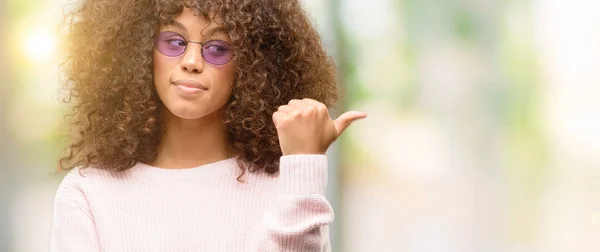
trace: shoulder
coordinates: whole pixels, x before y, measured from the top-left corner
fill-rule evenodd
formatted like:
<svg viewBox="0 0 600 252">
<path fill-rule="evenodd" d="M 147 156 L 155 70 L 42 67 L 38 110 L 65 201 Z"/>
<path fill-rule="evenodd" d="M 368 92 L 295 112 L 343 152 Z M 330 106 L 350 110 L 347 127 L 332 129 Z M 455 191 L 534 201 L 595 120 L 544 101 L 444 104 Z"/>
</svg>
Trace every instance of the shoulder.
<svg viewBox="0 0 600 252">
<path fill-rule="evenodd" d="M 79 195 L 83 195 L 88 188 L 99 181 L 103 181 L 107 180 L 111 177 L 110 172 L 91 166 L 89 167 L 76 167 L 68 171 L 60 183 L 58 188 L 56 197 L 59 198 Z"/>
<path fill-rule="evenodd" d="M 110 172 L 96 167 L 95 166 L 83 167 L 79 166 L 67 171 L 60 185 L 68 186 L 79 185 L 83 184 L 88 183 L 93 180 L 97 180 L 102 179 L 110 175 Z"/>
</svg>

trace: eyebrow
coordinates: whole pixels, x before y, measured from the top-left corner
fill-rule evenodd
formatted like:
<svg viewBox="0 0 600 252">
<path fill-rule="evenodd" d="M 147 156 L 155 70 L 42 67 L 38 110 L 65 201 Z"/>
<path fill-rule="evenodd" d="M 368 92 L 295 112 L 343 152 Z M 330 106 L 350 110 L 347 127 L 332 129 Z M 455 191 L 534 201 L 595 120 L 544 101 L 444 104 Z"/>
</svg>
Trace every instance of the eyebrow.
<svg viewBox="0 0 600 252">
<path fill-rule="evenodd" d="M 207 33 L 204 33 L 204 28 L 202 31 L 203 34 L 202 35 L 206 37 L 210 36 L 216 33 L 226 33 L 226 29 L 223 27 L 221 26 L 217 26 L 219 27 L 215 27 L 209 28 Z M 173 20 L 170 20 L 172 21 L 168 24 L 177 27 L 185 31 L 187 31 L 187 28 L 181 23 L 177 21 Z"/>
</svg>

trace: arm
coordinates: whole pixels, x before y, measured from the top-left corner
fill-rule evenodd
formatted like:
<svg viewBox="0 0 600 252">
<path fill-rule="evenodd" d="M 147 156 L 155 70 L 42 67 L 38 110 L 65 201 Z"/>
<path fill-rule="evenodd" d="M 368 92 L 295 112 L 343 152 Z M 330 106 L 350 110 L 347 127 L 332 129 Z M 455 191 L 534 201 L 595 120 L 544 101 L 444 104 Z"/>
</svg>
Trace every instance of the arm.
<svg viewBox="0 0 600 252">
<path fill-rule="evenodd" d="M 346 112 L 335 120 L 331 120 L 327 107 L 322 103 L 312 99 L 306 98 L 301 100 L 293 99 L 286 105 L 279 106 L 277 111 L 273 113 L 272 119 L 277 131 L 279 143 L 283 155 L 280 160 L 280 195 L 275 206 L 265 214 L 263 220 L 266 230 L 266 234 L 256 250 L 261 251 L 329 251 L 328 225 L 333 222 L 333 211 L 329 203 L 324 196 L 327 179 L 327 159 L 324 154 L 328 148 L 353 121 L 365 118 L 366 113 L 355 111 Z"/>
<path fill-rule="evenodd" d="M 262 222 L 264 228 L 257 240 L 257 246 L 252 251 L 270 252 L 293 251 L 313 252 L 330 251 L 328 225 L 332 223 L 334 218 L 334 211 L 324 195 L 327 181 L 327 157 L 323 155 L 291 155 L 281 157 L 279 184 L 280 194 L 272 208 L 264 214 Z"/>
<path fill-rule="evenodd" d="M 98 236 L 95 225 L 94 219 L 87 200 L 84 193 L 77 182 L 77 176 L 79 176 L 78 169 L 70 171 L 66 176 L 61 183 L 56 194 L 54 204 L 54 215 L 50 248 L 50 252 L 101 252 L 98 240 Z"/>
</svg>

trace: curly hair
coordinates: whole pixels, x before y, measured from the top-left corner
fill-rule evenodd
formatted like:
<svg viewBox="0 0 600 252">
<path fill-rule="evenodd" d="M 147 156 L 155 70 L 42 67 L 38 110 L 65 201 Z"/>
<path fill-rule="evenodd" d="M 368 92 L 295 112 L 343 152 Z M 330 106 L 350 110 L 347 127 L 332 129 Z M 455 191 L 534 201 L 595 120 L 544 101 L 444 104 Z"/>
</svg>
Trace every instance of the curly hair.
<svg viewBox="0 0 600 252">
<path fill-rule="evenodd" d="M 224 121 L 240 164 L 246 164 L 249 171 L 263 170 L 269 173 L 277 173 L 281 154 L 276 129 L 272 121 L 272 115 L 280 105 L 286 104 L 292 99 L 313 98 L 332 108 L 337 99 L 337 93 L 334 62 L 324 50 L 319 37 L 298 0 L 86 0 L 66 15 L 68 28 L 64 49 L 66 57 L 61 67 L 65 75 L 64 87 L 69 91 L 65 102 L 72 104 L 66 121 L 70 129 L 67 154 L 59 160 L 59 170 L 69 170 L 79 166 L 85 168 L 91 166 L 118 172 L 127 170 L 138 162 L 151 163 L 156 159 L 158 145 L 165 130 L 160 120 L 162 103 L 157 94 L 153 83 L 152 56 L 155 35 L 160 27 L 167 24 L 187 6 L 208 20 L 214 20 L 211 15 L 216 13 L 230 38 L 236 54 L 237 66 L 235 73 L 232 94 L 225 106 L 226 117 Z"/>
</svg>

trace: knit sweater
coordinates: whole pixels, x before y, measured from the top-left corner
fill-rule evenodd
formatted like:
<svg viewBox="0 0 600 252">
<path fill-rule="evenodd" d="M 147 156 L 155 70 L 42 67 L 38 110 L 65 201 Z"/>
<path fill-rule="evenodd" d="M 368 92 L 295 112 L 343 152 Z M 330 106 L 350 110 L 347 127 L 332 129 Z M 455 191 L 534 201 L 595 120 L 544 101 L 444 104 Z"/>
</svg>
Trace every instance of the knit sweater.
<svg viewBox="0 0 600 252">
<path fill-rule="evenodd" d="M 235 180 L 241 173 L 235 157 L 192 168 L 182 169 L 164 169 L 141 163 L 122 173 L 112 174 L 108 171 L 91 167 L 84 169 L 75 168 L 66 174 L 56 193 L 54 205 L 54 216 L 50 247 L 52 252 L 139 252 L 258 251 L 330 251 L 328 224 L 332 223 L 334 215 L 331 205 L 324 196 L 327 182 L 327 157 L 323 155 L 292 155 L 280 157 L 280 171 L 271 175 L 262 171 L 245 173 L 242 182 Z"/>
</svg>

